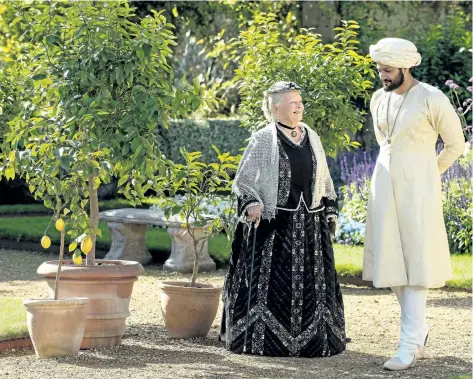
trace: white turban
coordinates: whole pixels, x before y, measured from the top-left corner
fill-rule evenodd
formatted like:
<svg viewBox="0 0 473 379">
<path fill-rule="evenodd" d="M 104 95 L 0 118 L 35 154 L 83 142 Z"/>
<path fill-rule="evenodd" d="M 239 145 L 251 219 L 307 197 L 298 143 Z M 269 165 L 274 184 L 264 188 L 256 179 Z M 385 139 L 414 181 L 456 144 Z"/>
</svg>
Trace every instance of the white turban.
<svg viewBox="0 0 473 379">
<path fill-rule="evenodd" d="M 386 38 L 381 40 L 375 45 L 371 45 L 369 51 L 374 62 L 393 67 L 400 68 L 409 68 L 414 66 L 418 66 L 421 62 L 421 56 L 417 51 L 416 46 L 411 42 L 407 40 L 398 38 Z"/>
</svg>

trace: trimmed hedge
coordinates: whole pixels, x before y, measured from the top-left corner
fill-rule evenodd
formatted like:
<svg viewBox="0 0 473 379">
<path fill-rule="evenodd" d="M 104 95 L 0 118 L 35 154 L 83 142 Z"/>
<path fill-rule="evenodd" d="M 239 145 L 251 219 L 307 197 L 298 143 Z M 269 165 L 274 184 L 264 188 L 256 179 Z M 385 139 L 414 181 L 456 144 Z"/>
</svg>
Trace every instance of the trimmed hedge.
<svg viewBox="0 0 473 379">
<path fill-rule="evenodd" d="M 228 152 L 234 155 L 241 153 L 240 149 L 246 145 L 245 141 L 250 137 L 250 132 L 246 129 L 242 127 L 239 119 L 206 119 L 202 120 L 176 120 L 172 122 L 168 129 L 157 127 L 158 138 L 160 142 L 160 147 L 165 155 L 174 162 L 183 163 L 183 159 L 180 153 L 180 148 L 184 147 L 189 151 L 202 151 L 204 162 L 209 163 L 215 160 L 215 153 L 212 148 L 212 144 L 216 146 L 221 152 Z"/>
</svg>

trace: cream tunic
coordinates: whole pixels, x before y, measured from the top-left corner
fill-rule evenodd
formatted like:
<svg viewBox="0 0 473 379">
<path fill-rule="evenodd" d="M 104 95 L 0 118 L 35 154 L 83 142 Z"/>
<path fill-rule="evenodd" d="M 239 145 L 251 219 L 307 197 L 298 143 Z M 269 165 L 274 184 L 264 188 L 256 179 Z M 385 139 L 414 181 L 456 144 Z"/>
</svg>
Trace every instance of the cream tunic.
<svg viewBox="0 0 473 379">
<path fill-rule="evenodd" d="M 440 175 L 462 154 L 464 147 L 464 139 L 460 121 L 447 96 L 434 87 L 424 83 L 419 83 L 410 89 L 401 107 L 402 96 L 392 93 L 389 117 L 389 132 L 392 133 L 391 144 L 387 144 L 384 135 L 377 129 L 376 124 L 387 135 L 386 111 L 389 94 L 380 89 L 374 94 L 370 106 L 380 151 L 372 178 L 367 215 L 363 268 L 363 279 L 373 281 L 374 287 L 388 287 L 408 285 L 432 288 L 444 286 L 446 280 L 451 277 L 451 272 L 448 243 L 442 210 L 441 188 Z M 444 150 L 436 157 L 435 146 L 439 133 L 445 145 Z M 397 119 L 393 131 L 393 124 L 398 112 Z"/>
</svg>

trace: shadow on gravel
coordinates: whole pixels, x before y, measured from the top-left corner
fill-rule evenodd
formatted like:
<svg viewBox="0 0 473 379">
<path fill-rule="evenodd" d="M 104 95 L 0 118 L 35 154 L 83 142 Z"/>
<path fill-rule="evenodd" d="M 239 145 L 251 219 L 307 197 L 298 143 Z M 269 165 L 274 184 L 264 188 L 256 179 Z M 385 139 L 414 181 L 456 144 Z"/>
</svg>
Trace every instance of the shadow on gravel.
<svg viewBox="0 0 473 379">
<path fill-rule="evenodd" d="M 181 340 L 167 338 L 164 327 L 151 325 L 135 325 L 127 329 L 127 336 L 120 347 L 105 348 L 94 351 L 85 351 L 77 358 L 58 359 L 57 363 L 71 364 L 83 367 L 104 370 L 104 377 L 107 377 L 107 370 L 137 368 L 137 379 L 140 372 L 147 373 L 156 372 L 156 378 L 170 378 L 171 372 L 176 372 L 175 379 L 188 378 L 265 378 L 312 379 L 316 378 L 333 379 L 345 378 L 350 379 L 373 378 L 440 379 L 459 374 L 471 372 L 471 362 L 451 356 L 422 360 L 412 369 L 399 373 L 384 371 L 382 365 L 390 357 L 370 354 L 350 350 L 353 343 L 349 344 L 346 353 L 327 358 L 280 358 L 233 354 L 224 349 L 224 343 L 217 341 L 217 330 L 213 329 L 208 338 Z"/>
<path fill-rule="evenodd" d="M 442 298 L 428 299 L 428 307 L 442 307 L 458 309 L 467 309 L 471 310 L 472 306 L 472 300 L 471 296 L 458 297 L 456 296 L 450 296 L 452 297 Z"/>
<path fill-rule="evenodd" d="M 393 294 L 391 290 L 389 289 L 379 289 L 371 287 L 364 287 L 366 286 L 361 287 L 353 286 L 341 285 L 341 290 L 343 295 L 345 296 L 349 295 L 350 296 L 373 296 L 375 297 L 380 296 L 389 295 Z"/>
</svg>

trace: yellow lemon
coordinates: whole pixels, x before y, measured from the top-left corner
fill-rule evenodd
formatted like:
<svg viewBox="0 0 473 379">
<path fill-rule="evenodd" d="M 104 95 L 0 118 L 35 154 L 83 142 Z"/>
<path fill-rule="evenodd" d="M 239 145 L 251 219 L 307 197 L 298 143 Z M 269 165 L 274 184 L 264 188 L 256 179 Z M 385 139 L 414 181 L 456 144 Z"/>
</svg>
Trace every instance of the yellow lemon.
<svg viewBox="0 0 473 379">
<path fill-rule="evenodd" d="M 51 245 L 51 241 L 49 237 L 45 235 L 45 236 L 42 237 L 41 241 L 41 245 L 44 249 L 48 249 Z"/>
<path fill-rule="evenodd" d="M 81 265 L 83 260 L 81 255 L 77 255 L 77 257 L 74 253 L 73 260 L 74 264 L 79 265 Z"/>
<path fill-rule="evenodd" d="M 61 232 L 64 230 L 65 225 L 64 221 L 60 218 L 56 221 L 55 225 L 57 230 Z"/>
<path fill-rule="evenodd" d="M 84 254 L 88 254 L 91 251 L 92 247 L 92 240 L 90 237 L 86 237 L 86 238 L 82 240 L 81 245 L 81 250 Z"/>
</svg>

